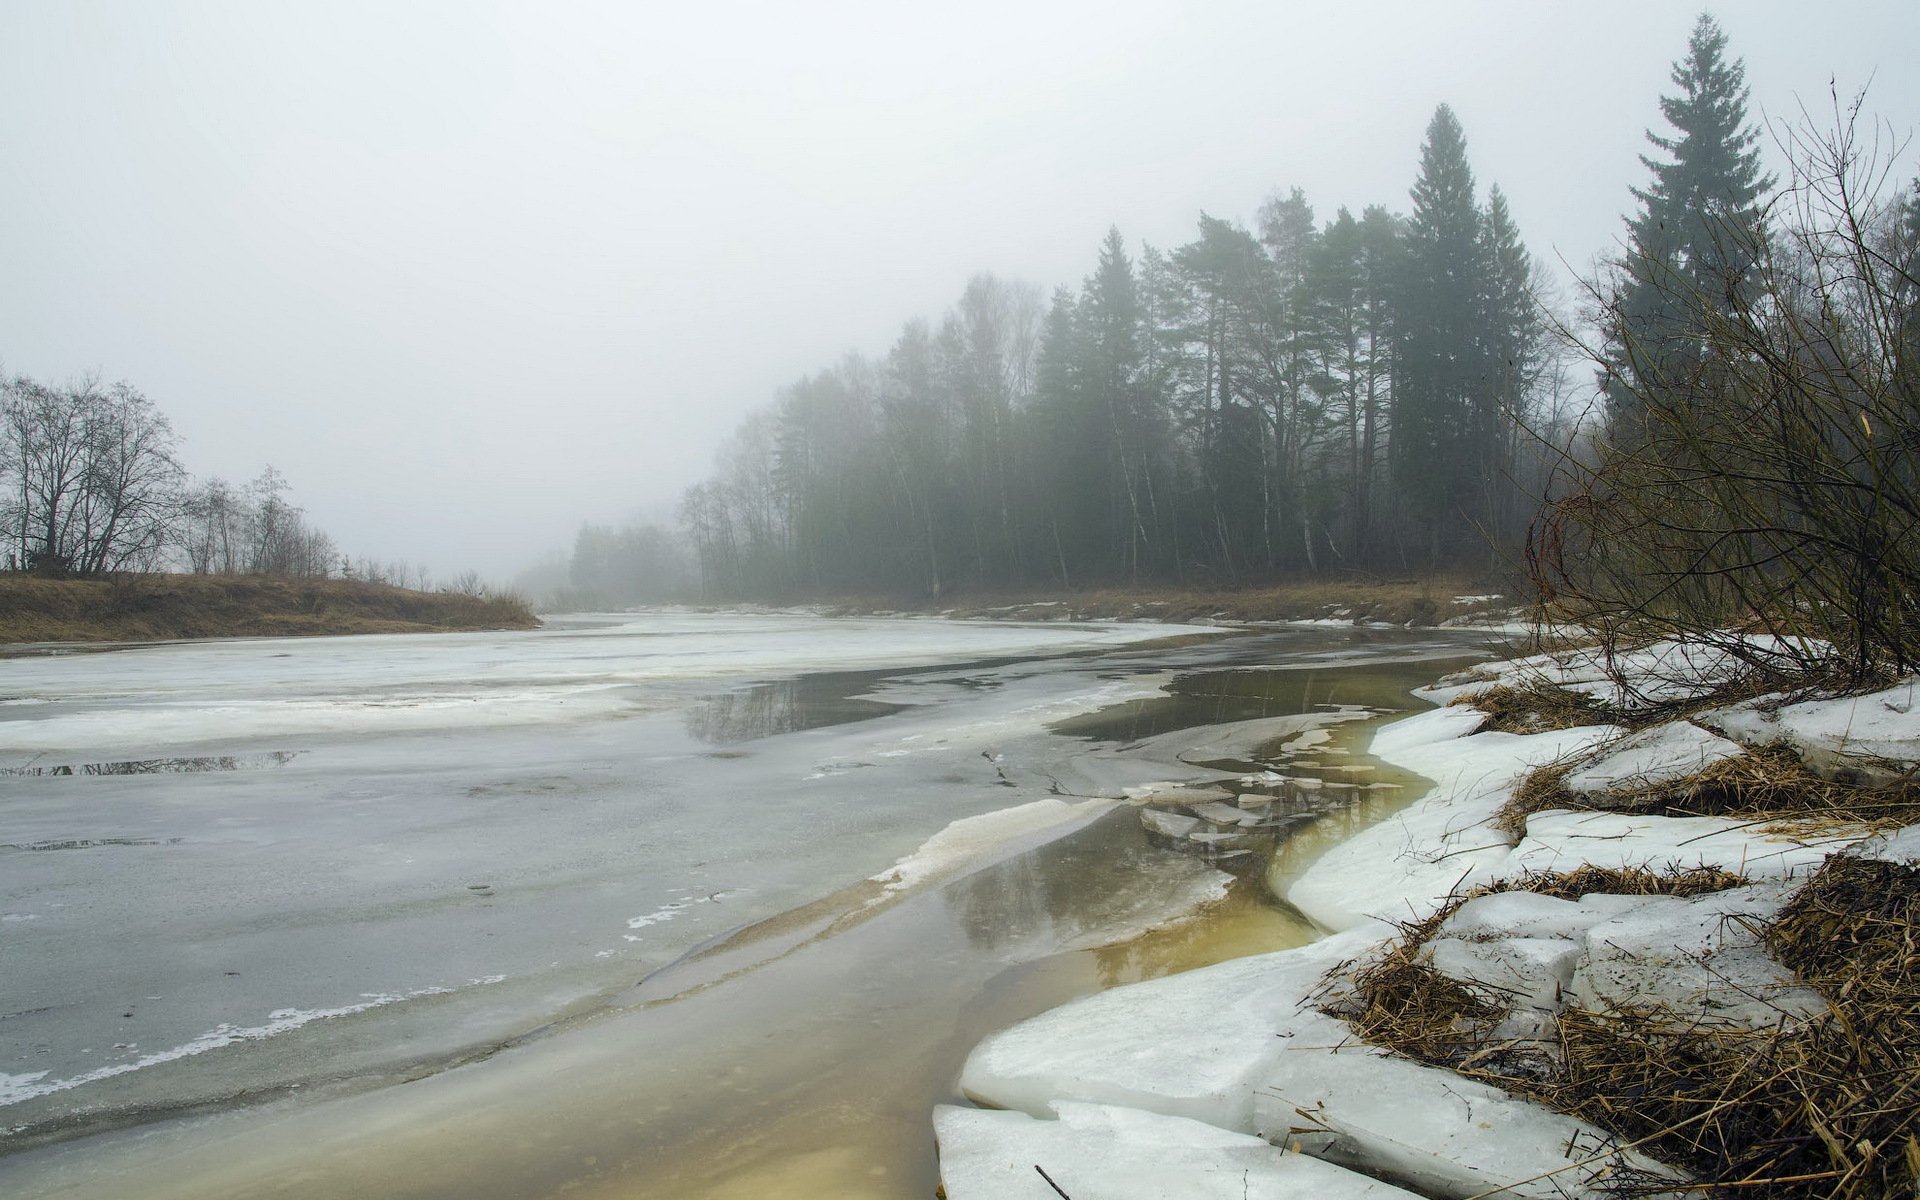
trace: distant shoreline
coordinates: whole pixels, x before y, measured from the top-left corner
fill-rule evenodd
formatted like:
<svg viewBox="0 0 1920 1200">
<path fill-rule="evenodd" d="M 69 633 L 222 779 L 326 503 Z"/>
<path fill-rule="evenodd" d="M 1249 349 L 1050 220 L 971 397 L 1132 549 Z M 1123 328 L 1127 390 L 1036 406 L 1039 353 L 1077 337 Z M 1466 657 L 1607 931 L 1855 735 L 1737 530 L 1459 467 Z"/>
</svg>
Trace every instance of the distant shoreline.
<svg viewBox="0 0 1920 1200">
<path fill-rule="evenodd" d="M 156 642 L 224 637 L 301 636 L 468 631 L 537 628 L 540 620 L 517 598 L 414 591 L 359 580 L 143 573 L 92 579 L 49 579 L 20 574 L 0 574 L 0 645 L 17 648 L 36 643 Z"/>
<path fill-rule="evenodd" d="M 961 619 L 1045 620 L 1149 620 L 1178 623 L 1210 619 L 1234 621 L 1318 621 L 1428 627 L 1464 618 L 1503 615 L 1524 603 L 1513 588 L 1464 577 L 1388 578 L 1352 576 L 1242 585 L 1184 585 L 1150 584 L 1074 590 L 1037 588 L 1019 591 L 967 593 L 941 598 L 898 599 L 881 596 L 816 597 L 808 605 L 830 615 L 875 615 L 897 612 L 925 613 Z"/>
</svg>

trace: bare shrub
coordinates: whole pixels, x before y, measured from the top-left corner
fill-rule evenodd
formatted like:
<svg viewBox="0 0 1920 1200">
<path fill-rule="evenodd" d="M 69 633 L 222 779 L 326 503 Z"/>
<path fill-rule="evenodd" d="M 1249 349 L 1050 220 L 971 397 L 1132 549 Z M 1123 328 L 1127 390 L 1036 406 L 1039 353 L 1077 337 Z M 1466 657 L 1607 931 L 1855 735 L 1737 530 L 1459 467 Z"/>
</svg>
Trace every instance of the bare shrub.
<svg viewBox="0 0 1920 1200">
<path fill-rule="evenodd" d="M 1790 185 L 1776 206 L 1777 232 L 1767 245 L 1742 247 L 1755 262 L 1750 275 L 1710 293 L 1678 272 L 1665 274 L 1666 324 L 1638 341 L 1617 287 L 1593 286 L 1617 345 L 1591 353 L 1623 397 L 1597 463 L 1563 460 L 1561 488 L 1528 534 L 1527 564 L 1549 615 L 1583 623 L 1612 648 L 1674 635 L 1718 645 L 1739 658 L 1754 654 L 1751 634 L 1778 635 L 1766 652 L 1861 683 L 1920 667 L 1920 313 L 1909 201 L 1889 185 L 1887 156 L 1877 139 L 1859 134 L 1856 103 L 1822 133 L 1807 123 L 1782 138 L 1793 164 Z"/>
</svg>

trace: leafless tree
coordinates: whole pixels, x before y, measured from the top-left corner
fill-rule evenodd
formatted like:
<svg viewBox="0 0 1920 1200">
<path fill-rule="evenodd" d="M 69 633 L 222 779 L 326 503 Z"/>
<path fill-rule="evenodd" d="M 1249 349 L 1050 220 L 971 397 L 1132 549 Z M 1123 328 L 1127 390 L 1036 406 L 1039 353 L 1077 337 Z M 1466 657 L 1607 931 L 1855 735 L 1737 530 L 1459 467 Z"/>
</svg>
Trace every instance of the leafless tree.
<svg viewBox="0 0 1920 1200">
<path fill-rule="evenodd" d="M 5 503 L 0 507 L 10 562 L 17 568 L 96 574 L 155 565 L 166 548 L 178 513 L 183 473 L 175 455 L 176 439 L 168 421 L 142 393 L 124 383 L 105 386 L 90 378 L 59 389 L 19 376 L 0 381 L 0 479 L 5 479 Z"/>
<path fill-rule="evenodd" d="M 1617 422 L 1605 452 L 1591 466 L 1567 461 L 1570 485 L 1537 524 L 1529 541 L 1534 574 L 1549 605 L 1619 643 L 1673 634 L 1720 643 L 1738 656 L 1756 654 L 1745 633 L 1768 632 L 1785 639 L 1754 664 L 1837 669 L 1860 680 L 1920 666 L 1920 363 L 1919 246 L 1909 244 L 1920 213 L 1890 178 L 1885 142 L 1862 130 L 1856 103 L 1836 108 L 1831 127 L 1808 121 L 1780 137 L 1793 167 L 1771 248 L 1753 265 L 1751 284 L 1706 297 L 1677 282 L 1667 310 L 1684 314 L 1687 354 L 1625 341 L 1634 369 L 1623 373 L 1633 390 L 1632 421 Z M 1615 328 L 1633 329 L 1622 313 L 1615 312 Z"/>
<path fill-rule="evenodd" d="M 483 598 L 488 595 L 489 589 L 477 571 L 466 570 L 455 577 L 443 590 L 456 594 L 476 598 Z"/>
</svg>

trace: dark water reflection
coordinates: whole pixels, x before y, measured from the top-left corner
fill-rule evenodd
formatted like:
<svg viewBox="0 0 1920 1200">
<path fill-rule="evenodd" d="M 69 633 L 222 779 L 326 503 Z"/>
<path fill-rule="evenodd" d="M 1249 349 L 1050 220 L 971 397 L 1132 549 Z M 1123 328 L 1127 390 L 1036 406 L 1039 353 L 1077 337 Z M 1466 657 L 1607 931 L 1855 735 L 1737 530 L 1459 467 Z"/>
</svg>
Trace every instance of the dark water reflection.
<svg viewBox="0 0 1920 1200">
<path fill-rule="evenodd" d="M 300 756 L 305 751 L 278 751 L 263 754 L 173 757 L 74 764 L 0 768 L 0 776 L 30 777 L 75 776 L 117 776 L 217 772 L 278 767 Z"/>
<path fill-rule="evenodd" d="M 958 926 L 976 950 L 991 951 L 1031 944 L 1066 947 L 1113 929 L 1127 927 L 1142 908 L 1151 909 L 1212 874 L 1194 860 L 1151 846 L 1139 821 L 1128 811 L 1098 822 L 1085 831 L 986 868 L 948 886 L 942 894 Z"/>
<path fill-rule="evenodd" d="M 1404 662 L 1362 666 L 1345 665 L 1325 668 L 1253 668 L 1199 671 L 1181 674 L 1166 687 L 1164 695 L 1134 700 L 1057 722 L 1048 727 L 1054 732 L 1071 737 L 1126 743 L 1178 730 L 1321 711 L 1332 706 L 1352 705 L 1391 710 L 1405 708 L 1410 670 Z"/>
<path fill-rule="evenodd" d="M 902 707 L 860 696 L 884 676 L 878 673 L 817 674 L 750 686 L 705 698 L 687 712 L 684 722 L 690 735 L 713 745 L 732 745 L 777 735 L 877 718 L 900 711 Z"/>
</svg>

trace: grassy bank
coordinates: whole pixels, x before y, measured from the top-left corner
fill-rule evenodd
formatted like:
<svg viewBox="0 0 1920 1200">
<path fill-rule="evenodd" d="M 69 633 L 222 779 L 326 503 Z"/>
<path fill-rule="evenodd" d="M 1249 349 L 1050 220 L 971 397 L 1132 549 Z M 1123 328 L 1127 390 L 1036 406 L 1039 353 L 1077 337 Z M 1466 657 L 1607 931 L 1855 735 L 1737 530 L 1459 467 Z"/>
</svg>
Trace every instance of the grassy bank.
<svg viewBox="0 0 1920 1200">
<path fill-rule="evenodd" d="M 159 574 L 124 575 L 106 579 L 56 580 L 0 573 L 0 644 L 63 641 L 135 641 L 217 637 L 349 634 L 533 628 L 539 622 L 519 600 L 419 592 L 353 580 Z"/>
<path fill-rule="evenodd" d="M 1176 622 L 1209 619 L 1244 621 L 1334 620 L 1428 626 L 1475 613 L 1511 609 L 1521 603 L 1514 588 L 1465 577 L 1391 578 L 1352 576 L 1238 587 L 1211 587 L 1150 585 L 1072 591 L 1011 593 L 974 593 L 937 599 L 902 600 L 882 597 L 845 597 L 832 604 L 835 611 L 851 614 L 890 611 L 936 612 L 962 618 L 1037 619 L 1138 619 Z"/>
</svg>

